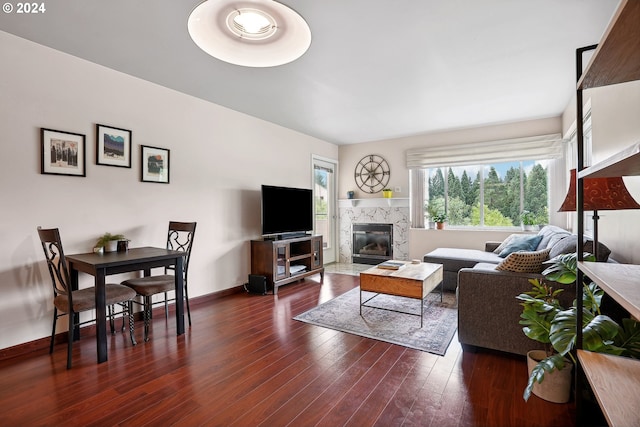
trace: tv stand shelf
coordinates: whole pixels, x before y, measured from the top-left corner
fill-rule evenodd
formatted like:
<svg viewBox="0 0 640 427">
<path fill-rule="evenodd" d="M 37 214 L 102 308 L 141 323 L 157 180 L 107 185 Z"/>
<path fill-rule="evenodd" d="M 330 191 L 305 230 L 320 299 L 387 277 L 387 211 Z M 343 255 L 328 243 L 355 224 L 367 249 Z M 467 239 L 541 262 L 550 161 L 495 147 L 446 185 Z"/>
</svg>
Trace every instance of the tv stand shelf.
<svg viewBox="0 0 640 427">
<path fill-rule="evenodd" d="M 321 282 L 324 278 L 323 255 L 323 244 L 321 235 L 290 238 L 285 238 L 277 240 L 269 239 L 251 240 L 251 274 L 266 276 L 267 284 L 276 295 L 278 287 L 319 273 Z M 304 267 L 301 271 L 297 270 L 300 266 Z"/>
</svg>

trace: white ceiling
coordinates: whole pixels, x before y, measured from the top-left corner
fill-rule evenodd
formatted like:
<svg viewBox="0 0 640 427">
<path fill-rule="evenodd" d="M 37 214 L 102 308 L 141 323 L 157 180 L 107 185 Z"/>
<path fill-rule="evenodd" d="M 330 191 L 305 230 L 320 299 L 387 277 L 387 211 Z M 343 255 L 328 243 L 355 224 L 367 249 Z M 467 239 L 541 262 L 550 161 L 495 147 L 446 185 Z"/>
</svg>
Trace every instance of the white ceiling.
<svg viewBox="0 0 640 427">
<path fill-rule="evenodd" d="M 282 0 L 306 19 L 312 31 L 312 45 L 303 57 L 287 65 L 269 68 L 248 68 L 232 65 L 208 56 L 193 43 L 187 32 L 187 17 L 200 0 L 45 0 L 46 13 L 35 14 L 0 13 L 0 30 L 5 31 L 128 74 L 183 92 L 336 144 L 356 143 L 461 128 L 557 116 L 566 108 L 575 89 L 575 48 L 598 43 L 620 0 Z"/>
</svg>

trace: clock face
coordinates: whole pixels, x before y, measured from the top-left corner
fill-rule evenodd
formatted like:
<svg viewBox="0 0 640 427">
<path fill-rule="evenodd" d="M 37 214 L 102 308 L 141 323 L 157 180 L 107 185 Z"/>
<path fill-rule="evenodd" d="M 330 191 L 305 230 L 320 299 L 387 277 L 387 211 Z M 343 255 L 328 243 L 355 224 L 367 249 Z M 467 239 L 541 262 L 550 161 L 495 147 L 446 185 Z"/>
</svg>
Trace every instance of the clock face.
<svg viewBox="0 0 640 427">
<path fill-rule="evenodd" d="M 355 180 L 358 187 L 364 192 L 373 194 L 382 191 L 387 185 L 390 178 L 390 169 L 388 164 L 385 159 L 377 155 L 367 155 L 359 161 L 355 168 Z"/>
</svg>

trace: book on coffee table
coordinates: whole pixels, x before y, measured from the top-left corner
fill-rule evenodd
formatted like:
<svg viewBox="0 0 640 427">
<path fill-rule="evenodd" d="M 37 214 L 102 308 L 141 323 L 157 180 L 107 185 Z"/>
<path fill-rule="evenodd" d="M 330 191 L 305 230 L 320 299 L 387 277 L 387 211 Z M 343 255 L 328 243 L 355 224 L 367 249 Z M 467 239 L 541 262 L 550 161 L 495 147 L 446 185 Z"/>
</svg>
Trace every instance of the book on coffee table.
<svg viewBox="0 0 640 427">
<path fill-rule="evenodd" d="M 382 263 L 377 265 L 378 268 L 397 270 L 405 266 L 406 263 L 402 262 L 394 261 L 386 261 Z"/>
</svg>

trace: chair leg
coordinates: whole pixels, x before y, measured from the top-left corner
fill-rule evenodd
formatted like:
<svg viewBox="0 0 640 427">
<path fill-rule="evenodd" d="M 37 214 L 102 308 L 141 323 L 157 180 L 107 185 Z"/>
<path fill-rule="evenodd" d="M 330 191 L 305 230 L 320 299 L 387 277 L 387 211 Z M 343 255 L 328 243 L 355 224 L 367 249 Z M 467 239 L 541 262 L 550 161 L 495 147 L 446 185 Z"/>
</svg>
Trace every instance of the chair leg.
<svg viewBox="0 0 640 427">
<path fill-rule="evenodd" d="M 187 311 L 188 317 L 188 321 L 190 328 L 192 324 L 191 319 L 189 301 L 188 293 L 188 289 L 185 285 L 184 290 L 184 294 L 186 302 Z"/>
<path fill-rule="evenodd" d="M 68 324 L 68 339 L 67 362 L 67 369 L 71 369 L 72 365 L 72 347 L 74 331 L 74 313 L 70 311 L 67 315 L 69 319 Z"/>
<path fill-rule="evenodd" d="M 57 319 L 57 308 L 54 308 L 53 325 L 52 329 L 52 333 L 50 343 L 50 354 L 53 352 L 55 336 L 56 325 Z"/>
<path fill-rule="evenodd" d="M 164 300 L 165 314 L 165 318 L 167 319 L 169 318 L 168 311 L 168 296 L 167 292 L 164 292 Z"/>
<path fill-rule="evenodd" d="M 144 299 L 144 340 L 145 342 L 149 341 L 149 332 L 151 313 L 151 297 L 149 296 L 145 296 Z"/>
<path fill-rule="evenodd" d="M 129 301 L 127 305 L 127 309 L 129 316 L 129 325 L 130 335 L 131 341 L 133 346 L 137 345 L 137 343 L 135 339 L 134 326 L 134 321 L 133 302 Z M 123 316 L 123 329 L 124 327 L 124 314 Z"/>
<path fill-rule="evenodd" d="M 108 308 L 108 313 L 110 324 L 110 330 L 112 335 L 115 335 L 115 331 L 114 312 L 114 307 L 113 305 L 109 305 Z"/>
</svg>

